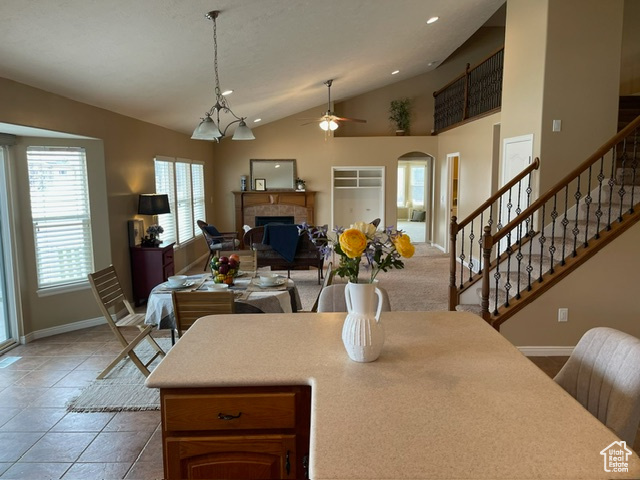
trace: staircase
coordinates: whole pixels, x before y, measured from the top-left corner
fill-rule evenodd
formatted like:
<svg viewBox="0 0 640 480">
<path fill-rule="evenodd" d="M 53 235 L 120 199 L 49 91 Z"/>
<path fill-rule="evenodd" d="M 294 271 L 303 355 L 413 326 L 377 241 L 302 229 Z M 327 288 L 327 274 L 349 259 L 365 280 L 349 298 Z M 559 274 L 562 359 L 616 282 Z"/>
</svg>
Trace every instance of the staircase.
<svg viewBox="0 0 640 480">
<path fill-rule="evenodd" d="M 540 166 L 538 160 L 504 186 L 468 217 L 459 223 L 453 217 L 450 230 L 451 248 L 449 309 L 475 312 L 496 328 L 590 258 L 640 219 L 640 115 L 636 117 L 615 136 L 584 162 L 532 203 L 530 199 L 531 174 Z"/>
</svg>

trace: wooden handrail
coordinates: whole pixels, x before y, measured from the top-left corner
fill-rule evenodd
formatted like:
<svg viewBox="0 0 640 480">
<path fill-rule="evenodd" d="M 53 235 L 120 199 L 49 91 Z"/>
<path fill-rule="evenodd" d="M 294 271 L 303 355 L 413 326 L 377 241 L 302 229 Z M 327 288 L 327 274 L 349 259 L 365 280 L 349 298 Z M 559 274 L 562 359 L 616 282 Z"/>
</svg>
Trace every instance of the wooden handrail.
<svg viewBox="0 0 640 480">
<path fill-rule="evenodd" d="M 482 212 L 492 205 L 496 200 L 531 172 L 539 168 L 540 162 L 539 158 L 537 156 L 533 162 L 498 190 L 481 205 L 457 225 L 458 231 L 463 228 Z"/>
<path fill-rule="evenodd" d="M 601 158 L 615 146 L 631 134 L 635 130 L 640 127 L 640 116 L 638 116 L 622 130 L 603 145 L 593 154 L 558 182 L 520 214 L 493 236 L 493 240 L 494 244 L 498 242 L 527 218 L 537 211 L 538 209 L 575 179 L 581 173 Z"/>
</svg>

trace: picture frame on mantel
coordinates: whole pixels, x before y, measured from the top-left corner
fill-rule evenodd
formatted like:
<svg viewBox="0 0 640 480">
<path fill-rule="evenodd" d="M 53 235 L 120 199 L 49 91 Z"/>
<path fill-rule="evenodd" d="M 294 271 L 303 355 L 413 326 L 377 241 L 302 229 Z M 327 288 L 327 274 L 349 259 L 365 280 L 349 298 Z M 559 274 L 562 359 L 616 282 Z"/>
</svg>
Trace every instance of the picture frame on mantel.
<svg viewBox="0 0 640 480">
<path fill-rule="evenodd" d="M 256 178 L 255 181 L 255 190 L 258 191 L 266 191 L 266 179 L 262 178 Z"/>
</svg>

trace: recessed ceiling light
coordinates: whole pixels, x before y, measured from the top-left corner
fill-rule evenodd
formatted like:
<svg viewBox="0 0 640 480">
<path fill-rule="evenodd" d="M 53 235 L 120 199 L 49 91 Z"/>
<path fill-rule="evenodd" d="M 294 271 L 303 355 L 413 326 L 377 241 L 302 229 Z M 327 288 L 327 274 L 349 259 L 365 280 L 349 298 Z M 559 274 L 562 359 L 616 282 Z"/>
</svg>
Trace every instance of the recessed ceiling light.
<svg viewBox="0 0 640 480">
<path fill-rule="evenodd" d="M 435 22 L 439 20 L 439 17 L 435 16 L 430 18 L 429 18 L 426 23 L 429 24 L 435 23 Z"/>
<path fill-rule="evenodd" d="M 399 72 L 399 70 L 394 70 L 394 71 L 390 73 L 393 75 L 398 74 Z"/>
<path fill-rule="evenodd" d="M 229 95 L 233 93 L 233 90 L 227 90 L 221 93 L 223 94 L 221 95 L 225 96 Z"/>
<path fill-rule="evenodd" d="M 254 123 L 257 123 L 261 121 L 261 118 L 258 118 L 254 120 Z"/>
</svg>

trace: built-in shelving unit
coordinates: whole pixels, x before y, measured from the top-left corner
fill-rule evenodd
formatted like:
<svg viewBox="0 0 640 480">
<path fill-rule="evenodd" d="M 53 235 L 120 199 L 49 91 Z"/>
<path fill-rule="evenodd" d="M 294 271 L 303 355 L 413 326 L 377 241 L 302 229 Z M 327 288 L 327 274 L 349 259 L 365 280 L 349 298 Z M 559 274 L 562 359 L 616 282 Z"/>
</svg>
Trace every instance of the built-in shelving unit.
<svg viewBox="0 0 640 480">
<path fill-rule="evenodd" d="M 384 193 L 385 167 L 359 166 L 357 167 L 332 167 L 332 225 L 347 226 L 357 221 L 369 221 L 380 217 L 384 226 L 385 191 Z"/>
</svg>

